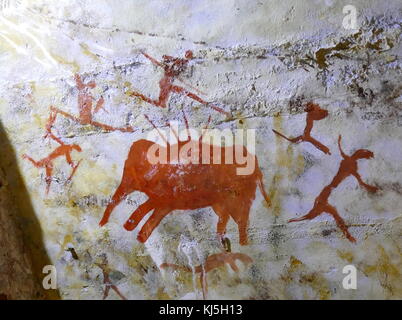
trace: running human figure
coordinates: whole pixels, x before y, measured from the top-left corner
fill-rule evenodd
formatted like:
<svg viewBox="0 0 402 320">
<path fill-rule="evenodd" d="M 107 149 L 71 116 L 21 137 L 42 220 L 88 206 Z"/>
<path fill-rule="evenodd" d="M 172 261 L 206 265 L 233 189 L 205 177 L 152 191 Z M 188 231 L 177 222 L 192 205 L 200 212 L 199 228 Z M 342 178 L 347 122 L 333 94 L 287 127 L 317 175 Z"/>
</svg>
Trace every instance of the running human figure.
<svg viewBox="0 0 402 320">
<path fill-rule="evenodd" d="M 314 203 L 314 206 L 309 213 L 299 218 L 295 218 L 288 221 L 289 222 L 295 222 L 305 220 L 311 220 L 323 213 L 327 213 L 333 216 L 337 224 L 349 241 L 356 242 L 356 239 L 350 234 L 347 226 L 342 218 L 338 213 L 335 207 L 331 206 L 328 202 L 328 199 L 333 189 L 337 188 L 341 182 L 351 175 L 355 177 L 360 185 L 370 192 L 376 192 L 380 188 L 364 183 L 358 172 L 358 165 L 357 160 L 364 159 L 370 159 L 374 157 L 374 153 L 365 149 L 359 149 L 351 156 L 346 155 L 343 151 L 341 145 L 341 137 L 339 134 L 338 145 L 343 160 L 341 161 L 339 169 L 336 175 L 330 184 L 325 187 L 316 199 Z"/>
<path fill-rule="evenodd" d="M 228 115 L 230 114 L 218 107 L 213 105 L 199 97 L 199 96 L 181 87 L 173 84 L 175 79 L 182 81 L 179 77 L 180 74 L 185 71 L 190 60 L 193 59 L 193 52 L 190 50 L 186 50 L 184 58 L 178 58 L 166 55 L 163 55 L 161 62 L 152 57 L 146 53 L 141 51 L 141 53 L 155 65 L 164 69 L 164 75 L 159 82 L 160 91 L 158 100 L 154 100 L 140 93 L 133 91 L 128 94 L 131 96 L 136 96 L 149 103 L 162 108 L 166 108 L 171 93 L 175 93 L 187 96 L 192 99 L 206 105 L 219 112 Z"/>
<path fill-rule="evenodd" d="M 55 141 L 61 145 L 53 151 L 46 157 L 41 160 L 37 161 L 25 154 L 22 155 L 22 158 L 26 159 L 33 163 L 34 166 L 38 168 L 45 168 L 46 172 L 46 178 L 45 180 L 47 185 L 46 190 L 46 194 L 48 194 L 50 187 L 52 179 L 53 166 L 53 162 L 56 158 L 65 156 L 67 163 L 72 167 L 72 171 L 67 181 L 70 181 L 75 173 L 81 161 L 82 160 L 78 161 L 76 165 L 72 160 L 71 156 L 71 152 L 74 150 L 81 152 L 82 150 L 80 146 L 76 144 L 70 144 L 72 145 L 65 144 L 58 138 L 48 131 L 48 135 Z"/>
<path fill-rule="evenodd" d="M 303 141 L 308 142 L 312 144 L 321 151 L 325 153 L 330 155 L 331 153 L 328 147 L 324 145 L 312 137 L 311 136 L 311 131 L 313 127 L 314 121 L 322 120 L 328 116 L 328 111 L 324 109 L 320 108 L 320 105 L 309 102 L 304 110 L 307 114 L 306 119 L 306 126 L 303 135 L 293 138 L 289 138 L 285 136 L 277 131 L 273 129 L 272 130 L 274 133 L 280 136 L 293 143 L 299 143 Z"/>
<path fill-rule="evenodd" d="M 100 111 L 102 109 L 107 112 L 104 107 L 104 98 L 101 96 L 93 107 L 93 101 L 95 100 L 90 91 L 90 89 L 94 89 L 96 87 L 96 83 L 93 81 L 86 83 L 83 82 L 80 75 L 76 74 L 74 78 L 75 78 L 76 84 L 78 91 L 78 100 L 79 118 L 62 110 L 53 106 L 50 107 L 51 112 L 46 126 L 47 133 L 46 136 L 49 134 L 57 117 L 57 114 L 60 114 L 79 123 L 83 125 L 87 125 L 89 124 L 94 126 L 99 127 L 105 130 L 110 131 L 133 132 L 134 130 L 129 127 L 121 128 L 117 128 L 101 123 L 97 122 L 93 120 L 93 115 Z"/>
<path fill-rule="evenodd" d="M 113 289 L 119 297 L 123 300 L 127 300 L 127 299 L 119 290 L 117 286 L 113 284 L 110 278 L 110 269 L 107 264 L 107 260 L 105 260 L 105 262 L 101 264 L 96 263 L 97 266 L 102 270 L 103 276 L 103 282 L 105 286 L 105 288 L 103 296 L 103 300 L 105 300 L 108 296 L 111 288 L 112 289 Z"/>
</svg>

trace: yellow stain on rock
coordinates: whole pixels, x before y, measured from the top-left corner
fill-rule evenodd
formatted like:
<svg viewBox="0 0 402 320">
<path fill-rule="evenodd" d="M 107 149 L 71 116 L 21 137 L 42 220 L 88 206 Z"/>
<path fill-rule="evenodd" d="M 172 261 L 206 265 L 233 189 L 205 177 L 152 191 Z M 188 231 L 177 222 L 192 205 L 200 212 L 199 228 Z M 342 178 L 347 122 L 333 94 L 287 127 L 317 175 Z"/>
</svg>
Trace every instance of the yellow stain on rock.
<svg viewBox="0 0 402 320">
<path fill-rule="evenodd" d="M 345 251 L 337 249 L 339 250 L 337 250 L 337 254 L 341 259 L 345 260 L 350 263 L 352 262 L 354 258 L 353 253 L 349 251 Z"/>
<path fill-rule="evenodd" d="M 295 271 L 297 268 L 303 264 L 301 261 L 293 256 L 291 256 L 290 259 L 290 266 L 289 270 L 291 271 Z"/>
<path fill-rule="evenodd" d="M 294 181 L 298 175 L 303 172 L 305 165 L 304 157 L 300 153 L 295 157 L 294 150 L 294 146 L 286 141 L 282 138 L 276 135 L 275 136 L 275 142 L 276 146 L 275 153 L 275 164 L 278 168 L 273 176 L 271 186 L 268 192 L 272 202 L 272 209 L 275 216 L 279 216 L 281 209 L 280 185 L 284 182 L 285 175 L 288 181 Z M 282 117 L 279 113 L 273 117 L 273 128 L 279 132 L 283 132 L 282 123 Z"/>
<path fill-rule="evenodd" d="M 171 300 L 172 298 L 165 292 L 165 288 L 163 288 L 159 287 L 156 294 L 156 299 L 159 300 Z"/>
<path fill-rule="evenodd" d="M 304 171 L 305 165 L 305 160 L 302 154 L 300 153 L 299 153 L 296 158 L 295 160 L 293 173 L 294 173 L 295 177 L 297 175 L 299 175 Z"/>
<path fill-rule="evenodd" d="M 88 45 L 82 42 L 80 44 L 81 50 L 84 54 L 92 58 L 97 61 L 99 61 L 99 57 L 95 54 L 92 52 L 90 50 Z"/>
<path fill-rule="evenodd" d="M 46 122 L 47 121 L 38 114 L 34 114 L 33 117 L 34 123 L 39 127 L 43 128 Z"/>
<path fill-rule="evenodd" d="M 372 265 L 367 265 L 363 267 L 364 273 L 369 276 L 375 274 L 378 276 L 381 285 L 388 293 L 387 297 L 402 297 L 402 275 L 400 270 L 402 266 L 400 253 L 398 253 L 399 259 L 399 264 L 392 263 L 390 255 L 380 244 L 378 248 L 379 257 L 376 264 Z"/>
<path fill-rule="evenodd" d="M 308 291 L 304 292 L 304 299 L 315 299 L 326 300 L 331 298 L 331 292 L 329 288 L 328 281 L 320 273 L 310 270 L 302 261 L 292 255 L 289 260 L 289 265 L 285 268 L 285 272 L 281 277 L 281 279 L 288 283 L 298 282 L 300 284 L 311 288 L 316 295 L 311 297 Z"/>
<path fill-rule="evenodd" d="M 77 172 L 72 181 L 74 185 L 76 193 L 85 195 L 90 193 L 94 193 L 94 185 L 96 188 L 96 194 L 103 193 L 101 194 L 108 195 L 113 192 L 111 183 L 106 183 L 111 180 L 110 176 L 103 170 L 97 169 L 93 167 L 90 171 L 90 165 L 86 165 L 83 162 L 83 166 L 77 170 Z"/>
<path fill-rule="evenodd" d="M 280 186 L 284 177 L 280 169 L 275 172 L 273 179 L 269 189 L 268 193 L 271 199 L 272 207 L 272 211 L 275 216 L 279 216 L 281 211 L 281 207 Z M 290 158 L 285 151 L 282 144 L 282 141 L 279 140 L 279 137 L 275 137 L 276 150 L 275 151 L 275 165 L 279 168 L 289 168 L 291 164 L 290 162 Z M 274 128 L 278 131 L 282 131 L 282 118 L 280 114 L 277 114 L 273 119 L 273 124 Z"/>
<path fill-rule="evenodd" d="M 68 213 L 72 216 L 79 220 L 79 217 L 80 219 L 82 213 L 83 213 L 79 206 L 77 204 L 73 199 L 70 199 L 69 201 L 65 203 L 66 208 L 68 208 Z"/>
<path fill-rule="evenodd" d="M 280 170 L 276 170 L 276 171 L 272 179 L 272 182 L 268 191 L 269 196 L 271 200 L 272 211 L 275 216 L 279 216 L 281 209 L 281 205 L 279 187 L 283 178 L 283 174 L 280 174 Z M 282 159 L 285 158 L 281 143 L 276 137 L 275 140 L 276 143 L 275 162 L 276 165 L 281 166 Z M 282 130 L 282 119 L 279 114 L 273 118 L 273 125 L 276 130 Z"/>
<path fill-rule="evenodd" d="M 74 246 L 74 242 L 75 242 L 73 237 L 72 234 L 66 234 L 64 237 L 63 241 L 60 246 L 60 251 L 57 257 L 59 260 L 64 253 L 66 249 L 68 244 L 73 244 Z"/>
<path fill-rule="evenodd" d="M 320 274 L 315 272 L 312 272 L 301 276 L 300 281 L 300 283 L 305 284 L 306 284 L 316 291 L 320 300 L 326 300 L 330 299 L 331 295 L 331 292 L 328 286 L 326 279 Z"/>
<path fill-rule="evenodd" d="M 69 61 L 60 56 L 53 54 L 52 55 L 52 56 L 57 62 L 61 64 L 70 66 L 72 70 L 73 73 L 77 73 L 80 71 L 80 67 L 77 62 L 73 60 L 74 61 Z"/>
<path fill-rule="evenodd" d="M 0 114 L 4 113 L 5 111 L 6 113 L 9 107 L 8 101 L 5 99 L 0 97 Z"/>
<path fill-rule="evenodd" d="M 43 100 L 45 98 L 49 98 L 49 101 L 60 95 L 60 90 L 55 87 L 48 86 L 44 86 L 36 84 L 33 91 L 33 97 L 35 98 L 39 98 Z"/>
</svg>

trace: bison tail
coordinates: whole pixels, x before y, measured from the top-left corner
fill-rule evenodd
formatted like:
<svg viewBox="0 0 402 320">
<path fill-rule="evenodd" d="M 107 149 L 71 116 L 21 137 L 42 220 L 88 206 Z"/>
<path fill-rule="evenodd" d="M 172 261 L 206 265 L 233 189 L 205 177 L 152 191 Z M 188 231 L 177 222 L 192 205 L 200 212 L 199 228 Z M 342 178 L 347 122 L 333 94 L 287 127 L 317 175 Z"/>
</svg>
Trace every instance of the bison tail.
<svg viewBox="0 0 402 320">
<path fill-rule="evenodd" d="M 266 202 L 269 207 L 271 206 L 271 201 L 267 193 L 266 192 L 264 184 L 262 178 L 262 174 L 260 174 L 258 178 L 258 185 L 261 192 Z"/>
</svg>

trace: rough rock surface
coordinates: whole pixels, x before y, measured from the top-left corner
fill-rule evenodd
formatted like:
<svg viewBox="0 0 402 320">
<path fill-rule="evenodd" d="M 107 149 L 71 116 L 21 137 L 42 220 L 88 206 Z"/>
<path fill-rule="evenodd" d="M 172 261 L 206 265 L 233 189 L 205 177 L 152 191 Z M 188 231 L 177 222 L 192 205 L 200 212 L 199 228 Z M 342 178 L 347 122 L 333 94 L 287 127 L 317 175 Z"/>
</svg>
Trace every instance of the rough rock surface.
<svg viewBox="0 0 402 320">
<path fill-rule="evenodd" d="M 32 264 L 24 242 L 21 230 L 17 226 L 15 214 L 15 205 L 11 197 L 7 182 L 2 171 L 0 173 L 0 300 L 23 299 L 34 299 L 39 297 L 40 290 L 32 268 Z"/>
<path fill-rule="evenodd" d="M 15 160 L 25 183 L 34 214 L 27 217 L 25 232 L 29 233 L 32 219 L 38 219 L 46 252 L 58 272 L 58 288 L 63 299 L 102 299 L 107 280 L 116 285 L 124 297 L 131 299 L 174 299 L 203 298 L 197 273 L 159 268 L 162 262 L 191 267 L 202 265 L 211 254 L 222 252 L 222 245 L 216 237 L 217 217 L 211 208 L 177 211 L 165 217 L 145 244 L 136 240 L 137 230 L 128 232 L 122 227 L 128 217 L 146 198 L 144 193 L 134 192 L 114 211 L 108 224 L 100 228 L 99 220 L 121 180 L 124 163 L 132 142 L 147 136 L 152 127 L 143 115 L 147 115 L 158 127 L 166 127 L 166 121 L 177 119 L 184 129 L 182 109 L 187 113 L 191 128 L 203 128 L 212 115 L 211 128 L 256 129 L 256 153 L 272 206 L 268 207 L 258 190 L 250 212 L 248 245 L 240 246 L 236 224 L 230 219 L 226 234 L 233 252 L 247 254 L 253 261 L 235 273 L 223 266 L 207 273 L 209 299 L 402 299 L 402 257 L 401 253 L 402 219 L 402 86 L 401 61 L 402 1 L 350 0 L 358 12 L 357 28 L 348 30 L 342 26 L 344 1 L 331 0 L 295 1 L 208 1 L 113 1 L 43 0 L 39 1 L 19 1 L 12 10 L 4 11 L 0 17 L 0 117 L 8 138 L 15 150 Z M 71 168 L 61 156 L 54 161 L 51 184 L 47 194 L 45 171 L 22 157 L 25 153 L 37 161 L 46 157 L 60 145 L 45 135 L 51 106 L 78 117 L 79 92 L 74 74 L 79 74 L 85 83 L 95 81 L 97 87 L 89 89 L 94 105 L 103 97 L 105 106 L 94 115 L 93 121 L 115 127 L 134 127 L 135 133 L 113 131 L 58 114 L 52 130 L 66 144 L 78 144 L 82 150 L 70 153 L 74 162 L 82 161 L 70 180 Z M 348 241 L 329 214 L 301 222 L 288 223 L 289 219 L 302 216 L 311 209 L 317 196 L 336 174 L 342 159 L 337 145 L 338 135 L 342 135 L 342 148 L 348 155 L 359 149 L 372 150 L 375 158 L 359 161 L 358 169 L 363 181 L 380 189 L 373 194 L 360 186 L 355 178 L 349 177 L 333 190 L 329 200 L 349 227 L 357 243 Z M 182 58 L 186 50 L 192 50 L 195 58 L 181 78 L 180 85 L 231 112 L 233 117 L 229 119 L 209 107 L 178 94 L 171 95 L 167 108 L 160 108 L 128 94 L 135 91 L 157 100 L 162 70 L 143 57 L 142 51 L 160 60 L 163 54 Z M 311 101 L 328 110 L 329 116 L 313 125 L 312 136 L 331 149 L 331 155 L 325 154 L 309 143 L 292 144 L 273 133 L 272 128 L 291 138 L 303 133 L 305 125 L 305 104 Z M 344 266 L 352 264 L 357 268 L 357 290 L 345 290 L 342 285 Z M 107 299 L 121 299 L 112 289 Z"/>
</svg>

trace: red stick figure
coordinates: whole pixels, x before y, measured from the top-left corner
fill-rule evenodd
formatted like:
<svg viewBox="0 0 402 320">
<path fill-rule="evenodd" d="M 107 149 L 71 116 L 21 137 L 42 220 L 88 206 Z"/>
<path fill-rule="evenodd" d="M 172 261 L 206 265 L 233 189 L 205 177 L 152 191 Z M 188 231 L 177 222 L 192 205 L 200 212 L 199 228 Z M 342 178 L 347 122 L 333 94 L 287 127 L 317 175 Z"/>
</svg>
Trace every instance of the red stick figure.
<svg viewBox="0 0 402 320">
<path fill-rule="evenodd" d="M 102 270 L 103 276 L 103 282 L 105 286 L 104 294 L 103 296 L 103 300 L 105 300 L 108 296 L 111 288 L 112 289 L 113 289 L 119 297 L 123 300 L 127 300 L 127 299 L 119 290 L 117 286 L 113 284 L 111 280 L 109 275 L 110 271 L 109 267 L 107 265 L 107 261 L 106 263 L 100 264 L 96 263 L 97 266 Z"/>
<path fill-rule="evenodd" d="M 189 267 L 166 263 L 161 264 L 160 267 L 162 269 L 170 268 L 174 270 L 181 270 L 187 272 L 192 272 L 200 274 L 200 283 L 202 288 L 203 294 L 203 299 L 206 299 L 207 293 L 207 283 L 206 274 L 214 269 L 218 268 L 227 264 L 231 267 L 233 271 L 238 272 L 239 270 L 236 264 L 236 259 L 242 262 L 246 265 L 252 263 L 252 259 L 248 256 L 244 254 L 238 253 L 234 253 L 222 252 L 224 253 L 214 254 L 210 255 L 206 260 L 204 264 L 197 266 L 193 269 Z"/>
<path fill-rule="evenodd" d="M 373 152 L 365 149 L 359 149 L 351 156 L 346 155 L 341 148 L 341 137 L 339 134 L 338 142 L 338 146 L 343 159 L 340 164 L 339 170 L 330 184 L 325 187 L 316 199 L 313 207 L 308 214 L 305 215 L 300 218 L 291 219 L 289 222 L 295 222 L 305 220 L 311 220 L 325 212 L 333 216 L 338 226 L 347 238 L 352 242 L 356 242 L 356 239 L 349 233 L 348 228 L 342 218 L 338 213 L 335 207 L 331 206 L 328 202 L 328 199 L 333 189 L 337 188 L 342 181 L 351 175 L 355 177 L 360 185 L 370 192 L 376 192 L 379 188 L 364 183 L 357 170 L 358 166 L 357 160 L 364 159 L 370 159 L 374 157 Z"/>
<path fill-rule="evenodd" d="M 274 133 L 280 136 L 293 143 L 299 143 L 302 141 L 308 142 L 312 144 L 317 148 L 323 152 L 330 155 L 331 154 L 329 148 L 324 145 L 318 141 L 311 137 L 311 131 L 313 127 L 314 121 L 322 120 L 328 116 L 328 111 L 324 109 L 321 109 L 319 105 L 309 102 L 306 106 L 305 110 L 307 113 L 306 122 L 306 126 L 303 135 L 299 136 L 295 138 L 289 138 L 285 136 L 277 131 L 273 129 L 272 130 Z"/>
<path fill-rule="evenodd" d="M 128 127 L 124 128 L 117 128 L 104 124 L 97 122 L 93 120 L 93 115 L 101 109 L 105 110 L 107 112 L 104 108 L 104 100 L 102 96 L 96 103 L 95 108 L 93 105 L 93 101 L 95 100 L 91 94 L 89 89 L 92 89 L 96 87 L 96 83 L 93 81 L 86 83 L 83 82 L 80 76 L 76 73 L 75 79 L 78 90 L 78 99 L 79 117 L 76 117 L 70 114 L 52 106 L 50 107 L 51 111 L 46 127 L 48 135 L 53 125 L 56 120 L 57 114 L 60 114 L 79 123 L 83 125 L 89 124 L 110 131 L 133 132 L 133 129 Z"/>
<path fill-rule="evenodd" d="M 185 58 L 178 58 L 166 55 L 162 56 L 163 60 L 162 63 L 144 52 L 140 52 L 155 65 L 164 68 L 164 75 L 159 83 L 160 91 L 158 100 L 153 100 L 138 92 L 130 92 L 130 96 L 136 96 L 149 103 L 162 108 L 166 108 L 169 98 L 171 93 L 176 93 L 187 96 L 192 99 L 206 105 L 219 112 L 228 115 L 230 114 L 216 106 L 212 105 L 195 94 L 179 86 L 173 84 L 175 79 L 180 80 L 179 75 L 186 69 L 189 62 L 193 57 L 192 51 L 188 50 L 185 53 Z"/>
<path fill-rule="evenodd" d="M 92 102 L 94 99 L 89 90 L 96 87 L 95 81 L 91 81 L 87 83 L 83 83 L 81 78 L 77 73 L 75 76 L 77 87 L 79 91 L 78 98 L 78 102 L 80 118 L 84 121 L 89 123 L 92 122 L 92 112 L 97 113 L 102 107 L 106 111 L 103 107 L 104 101 L 103 96 L 98 100 L 93 111 L 92 108 Z"/>
<path fill-rule="evenodd" d="M 52 180 L 53 162 L 56 158 L 65 156 L 68 164 L 72 167 L 72 171 L 67 181 L 70 181 L 75 173 L 81 161 L 81 159 L 76 165 L 72 160 L 71 156 L 71 152 L 74 150 L 81 152 L 82 150 L 80 146 L 75 144 L 68 145 L 63 143 L 60 139 L 56 137 L 50 132 L 47 132 L 49 136 L 58 143 L 61 145 L 58 147 L 45 158 L 41 159 L 43 160 L 36 161 L 27 155 L 23 153 L 22 157 L 32 162 L 35 167 L 40 168 L 45 168 L 46 172 L 46 183 L 47 185 L 46 190 L 46 194 L 48 194 Z"/>
</svg>

